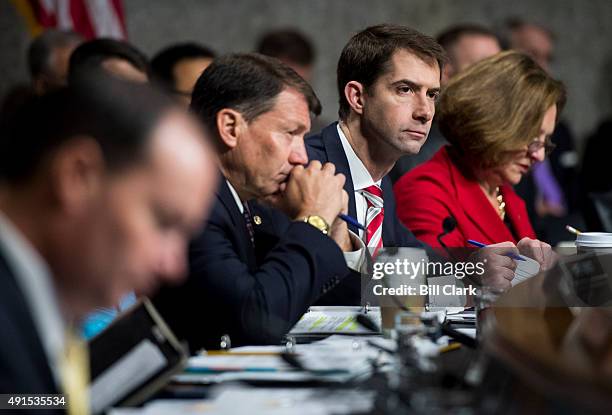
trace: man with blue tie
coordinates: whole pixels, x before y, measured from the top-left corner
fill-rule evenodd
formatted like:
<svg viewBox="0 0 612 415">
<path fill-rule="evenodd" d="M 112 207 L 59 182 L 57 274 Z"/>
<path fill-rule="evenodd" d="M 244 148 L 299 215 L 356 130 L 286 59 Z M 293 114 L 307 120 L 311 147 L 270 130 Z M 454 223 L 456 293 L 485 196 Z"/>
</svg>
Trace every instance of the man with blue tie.
<svg viewBox="0 0 612 415">
<path fill-rule="evenodd" d="M 189 246 L 190 277 L 182 287 L 165 287 L 154 301 L 179 338 L 187 340 L 193 352 L 202 347 L 219 349 L 221 336 L 229 335 L 232 344 L 277 344 L 311 305 L 340 282 L 349 272 L 347 265 L 353 255 L 360 256 L 358 238 L 350 238 L 346 223 L 336 218 L 346 212 L 348 197 L 343 188 L 345 177 L 336 173 L 333 164 L 315 161 L 309 164 L 303 139 L 311 126 L 310 113 L 320 113 L 320 104 L 311 87 L 291 69 L 276 59 L 256 54 L 236 54 L 217 58 L 203 73 L 194 87 L 191 109 L 203 123 L 213 139 L 219 155 L 221 176 L 216 202 L 206 228 Z"/>
</svg>

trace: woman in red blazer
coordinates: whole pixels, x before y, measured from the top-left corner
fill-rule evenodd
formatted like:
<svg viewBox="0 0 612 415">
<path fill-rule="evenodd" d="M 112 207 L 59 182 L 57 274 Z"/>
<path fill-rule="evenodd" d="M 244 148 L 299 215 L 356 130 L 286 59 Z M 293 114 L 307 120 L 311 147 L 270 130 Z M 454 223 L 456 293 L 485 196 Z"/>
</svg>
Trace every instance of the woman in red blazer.
<svg viewBox="0 0 612 415">
<path fill-rule="evenodd" d="M 394 186 L 398 214 L 402 222 L 421 240 L 433 246 L 439 246 L 438 237 L 443 231 L 442 224 L 445 218 L 452 216 L 457 224 L 455 229 L 442 237 L 442 242 L 449 247 L 467 247 L 469 238 L 489 245 L 507 241 L 517 244 L 524 238 L 536 239 L 536 235 L 529 221 L 524 202 L 512 189 L 534 163 L 542 161 L 550 147 L 549 137 L 554 130 L 557 114 L 565 101 L 565 92 L 562 84 L 552 78 L 527 56 L 514 52 L 504 52 L 476 64 L 450 81 L 440 100 L 437 117 L 440 129 L 451 145 L 442 148 L 427 162 L 403 176 Z"/>
</svg>

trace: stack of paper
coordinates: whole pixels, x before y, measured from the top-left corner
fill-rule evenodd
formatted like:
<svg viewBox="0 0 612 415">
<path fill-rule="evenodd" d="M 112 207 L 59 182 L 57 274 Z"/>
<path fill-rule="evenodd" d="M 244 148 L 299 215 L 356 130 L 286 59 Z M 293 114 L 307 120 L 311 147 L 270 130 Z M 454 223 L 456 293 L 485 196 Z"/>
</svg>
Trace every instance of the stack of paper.
<svg viewBox="0 0 612 415">
<path fill-rule="evenodd" d="M 513 287 L 514 286 L 538 274 L 540 269 L 540 266 L 538 262 L 526 256 L 522 255 L 525 260 L 524 261 L 516 260 L 515 261 L 517 264 L 513 280 L 511 282 Z"/>
</svg>

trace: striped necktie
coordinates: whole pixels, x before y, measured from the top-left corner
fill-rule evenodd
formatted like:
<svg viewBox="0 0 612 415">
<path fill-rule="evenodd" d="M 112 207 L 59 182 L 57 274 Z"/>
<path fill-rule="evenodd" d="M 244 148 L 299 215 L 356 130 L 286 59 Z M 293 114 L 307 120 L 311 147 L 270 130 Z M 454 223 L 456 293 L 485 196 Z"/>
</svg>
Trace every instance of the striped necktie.
<svg viewBox="0 0 612 415">
<path fill-rule="evenodd" d="M 372 185 L 360 191 L 367 201 L 366 222 L 366 244 L 369 248 L 373 248 L 374 256 L 382 246 L 382 227 L 384 216 L 384 211 L 382 193 L 382 189 L 377 185 Z"/>
</svg>

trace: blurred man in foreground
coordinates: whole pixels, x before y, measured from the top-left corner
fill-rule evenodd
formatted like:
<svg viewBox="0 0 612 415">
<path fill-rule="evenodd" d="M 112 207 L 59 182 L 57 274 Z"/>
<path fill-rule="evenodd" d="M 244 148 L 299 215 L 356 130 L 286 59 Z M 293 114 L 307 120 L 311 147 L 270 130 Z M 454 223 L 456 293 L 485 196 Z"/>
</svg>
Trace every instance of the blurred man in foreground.
<svg viewBox="0 0 612 415">
<path fill-rule="evenodd" d="M 215 182 L 214 161 L 197 124 L 169 101 L 146 86 L 109 79 L 99 79 L 94 82 L 62 89 L 34 100 L 20 111 L 4 129 L 0 144 L 0 393 L 63 393 L 68 395 L 69 413 L 87 413 L 87 354 L 83 344 L 77 341 L 74 329 L 79 320 L 94 307 L 115 305 L 123 295 L 133 290 L 146 295 L 162 281 L 179 281 L 185 272 L 185 263 L 178 254 L 184 251 L 188 237 L 201 226 Z"/>
</svg>

